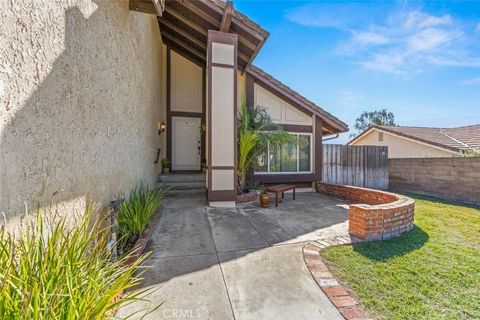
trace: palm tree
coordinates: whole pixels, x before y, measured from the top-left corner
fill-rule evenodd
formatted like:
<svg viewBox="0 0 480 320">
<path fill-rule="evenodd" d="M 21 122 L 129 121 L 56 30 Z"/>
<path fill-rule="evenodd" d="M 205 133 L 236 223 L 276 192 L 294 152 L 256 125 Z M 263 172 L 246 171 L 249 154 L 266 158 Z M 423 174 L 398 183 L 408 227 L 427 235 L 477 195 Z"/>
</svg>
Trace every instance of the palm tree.
<svg viewBox="0 0 480 320">
<path fill-rule="evenodd" d="M 238 185 L 238 191 L 243 192 L 246 188 L 246 173 L 252 166 L 256 158 L 262 151 L 262 146 L 268 145 L 273 146 L 295 141 L 293 136 L 282 130 L 282 128 L 272 122 L 272 120 L 265 108 L 259 106 L 247 107 L 245 99 L 243 99 L 238 116 L 238 161 L 237 165 Z"/>
</svg>

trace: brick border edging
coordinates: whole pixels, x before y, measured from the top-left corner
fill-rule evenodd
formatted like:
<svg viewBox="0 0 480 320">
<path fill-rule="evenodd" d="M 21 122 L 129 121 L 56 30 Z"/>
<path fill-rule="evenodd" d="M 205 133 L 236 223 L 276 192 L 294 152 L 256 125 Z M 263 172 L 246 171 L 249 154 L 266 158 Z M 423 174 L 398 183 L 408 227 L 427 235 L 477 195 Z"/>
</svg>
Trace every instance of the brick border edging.
<svg viewBox="0 0 480 320">
<path fill-rule="evenodd" d="M 324 263 L 320 255 L 320 251 L 327 247 L 342 245 L 347 245 L 362 242 L 361 240 L 353 237 L 344 236 L 342 237 L 338 237 L 319 240 L 315 242 L 309 242 L 304 245 L 302 250 L 305 263 L 310 273 L 318 285 L 332 303 L 346 320 L 365 320 L 370 319 L 366 314 L 363 308 L 359 304 L 356 298 L 349 294 L 347 290 L 337 281 L 329 271 L 327 267 Z"/>
<path fill-rule="evenodd" d="M 131 254 L 129 256 L 125 261 L 124 266 L 130 266 L 136 262 L 145 252 L 145 250 L 153 232 L 154 228 L 158 223 L 160 219 L 161 213 L 161 205 L 157 210 L 153 217 L 152 217 L 148 226 L 141 234 L 136 241 L 135 244 L 131 250 Z M 124 290 L 113 299 L 116 301 L 123 299 L 125 297 L 126 291 Z M 115 316 L 118 310 L 118 305 L 112 312 L 111 316 Z"/>
</svg>

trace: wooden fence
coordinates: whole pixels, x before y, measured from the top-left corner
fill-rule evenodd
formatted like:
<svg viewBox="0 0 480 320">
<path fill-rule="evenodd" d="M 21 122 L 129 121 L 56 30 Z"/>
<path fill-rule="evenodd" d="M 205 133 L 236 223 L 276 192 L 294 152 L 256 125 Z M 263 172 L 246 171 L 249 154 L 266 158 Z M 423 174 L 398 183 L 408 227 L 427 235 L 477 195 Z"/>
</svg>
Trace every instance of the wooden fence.
<svg viewBox="0 0 480 320">
<path fill-rule="evenodd" d="M 330 144 L 325 144 L 323 147 L 323 168 L 322 181 L 326 183 L 342 184 L 384 190 L 388 189 L 389 178 L 388 175 L 388 147 L 376 146 L 350 146 Z"/>
</svg>

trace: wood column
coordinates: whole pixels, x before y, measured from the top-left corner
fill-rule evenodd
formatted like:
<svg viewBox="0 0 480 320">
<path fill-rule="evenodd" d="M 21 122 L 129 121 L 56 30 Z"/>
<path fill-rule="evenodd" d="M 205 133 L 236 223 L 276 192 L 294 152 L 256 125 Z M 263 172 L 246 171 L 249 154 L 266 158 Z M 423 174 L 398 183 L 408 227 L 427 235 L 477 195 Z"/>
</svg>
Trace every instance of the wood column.
<svg viewBox="0 0 480 320">
<path fill-rule="evenodd" d="M 208 160 L 208 200 L 211 206 L 234 207 L 237 193 L 237 132 L 236 128 L 237 116 L 237 53 L 238 35 L 209 30 L 208 35 L 207 62 L 207 93 L 208 101 L 207 106 Z"/>
</svg>

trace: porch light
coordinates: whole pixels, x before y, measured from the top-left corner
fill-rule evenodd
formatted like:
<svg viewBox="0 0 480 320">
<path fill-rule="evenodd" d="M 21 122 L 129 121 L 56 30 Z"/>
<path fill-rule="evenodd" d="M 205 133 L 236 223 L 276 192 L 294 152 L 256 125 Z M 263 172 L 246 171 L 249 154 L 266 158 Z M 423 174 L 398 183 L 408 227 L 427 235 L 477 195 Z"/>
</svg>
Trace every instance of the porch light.
<svg viewBox="0 0 480 320">
<path fill-rule="evenodd" d="M 162 132 L 163 133 L 166 129 L 166 124 L 163 120 L 162 122 L 158 121 L 157 124 L 158 129 L 158 133 L 160 136 Z"/>
</svg>

